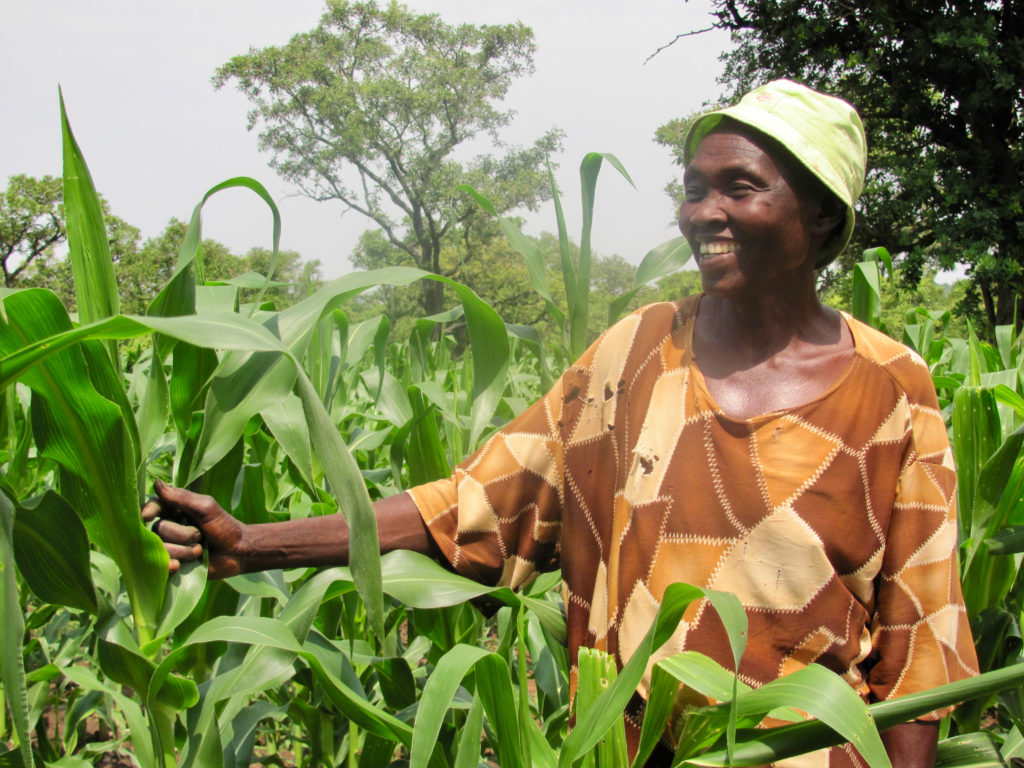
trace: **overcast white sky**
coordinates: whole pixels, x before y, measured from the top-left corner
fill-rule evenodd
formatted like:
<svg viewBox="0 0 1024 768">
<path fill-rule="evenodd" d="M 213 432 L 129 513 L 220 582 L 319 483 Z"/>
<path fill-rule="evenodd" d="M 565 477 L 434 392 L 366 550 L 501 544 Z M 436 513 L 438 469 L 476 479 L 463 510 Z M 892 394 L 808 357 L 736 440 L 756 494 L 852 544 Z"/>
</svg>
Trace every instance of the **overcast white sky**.
<svg viewBox="0 0 1024 768">
<path fill-rule="evenodd" d="M 325 277 L 337 277 L 350 269 L 347 258 L 368 220 L 333 203 L 316 203 L 300 197 L 272 173 L 246 126 L 247 100 L 232 89 L 214 90 L 209 81 L 216 67 L 249 48 L 284 43 L 294 34 L 313 28 L 323 11 L 323 0 L 30 0 L 0 0 L 0 102 L 4 107 L 0 148 L 0 183 L 12 174 L 59 175 L 61 159 L 57 86 L 61 85 L 72 125 L 98 187 L 114 213 L 142 230 L 143 238 L 159 234 L 172 216 L 186 220 L 203 193 L 219 181 L 244 174 L 260 180 L 277 200 L 283 216 L 282 246 L 322 262 Z M 415 10 L 437 12 L 446 22 L 503 23 L 519 19 L 533 28 L 537 45 L 536 73 L 515 83 L 506 103 L 518 113 L 503 139 L 526 145 L 552 125 L 568 134 L 557 175 L 572 237 L 579 238 L 579 162 L 587 151 L 612 152 L 623 162 L 638 188 L 634 191 L 608 167 L 598 183 L 593 244 L 599 254 L 617 253 L 635 263 L 653 246 L 674 235 L 671 206 L 663 187 L 676 173 L 667 151 L 652 142 L 655 128 L 669 119 L 691 112 L 718 95 L 719 54 L 729 42 L 719 31 L 682 40 L 644 66 L 645 57 L 679 33 L 709 25 L 707 0 L 513 0 L 415 0 L 405 3 Z M 255 245 L 270 246 L 271 226 L 267 207 L 248 190 L 232 190 L 218 195 L 205 209 L 204 232 L 240 254 Z M 528 233 L 555 230 L 551 206 L 527 220 Z"/>
</svg>

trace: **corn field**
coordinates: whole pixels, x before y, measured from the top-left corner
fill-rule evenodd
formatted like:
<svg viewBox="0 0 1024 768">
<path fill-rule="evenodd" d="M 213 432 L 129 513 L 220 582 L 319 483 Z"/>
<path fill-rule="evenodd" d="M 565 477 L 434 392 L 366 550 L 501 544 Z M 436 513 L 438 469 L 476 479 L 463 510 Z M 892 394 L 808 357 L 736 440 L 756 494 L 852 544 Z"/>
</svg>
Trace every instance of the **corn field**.
<svg viewBox="0 0 1024 768">
<path fill-rule="evenodd" d="M 261 300 L 241 304 L 238 285 L 204 283 L 200 250 L 202 204 L 223 188 L 246 187 L 267 202 L 275 255 L 281 226 L 275 203 L 257 181 L 238 177 L 211 189 L 197 206 L 173 276 L 142 317 L 121 315 L 100 207 L 85 161 L 62 110 L 67 228 L 79 310 L 75 319 L 45 287 L 3 291 L 0 306 L 0 633 L 0 675 L 6 707 L 0 726 L 0 766 L 281 766 L 550 767 L 627 765 L 622 711 L 649 663 L 693 600 L 708 598 L 729 630 L 734 660 L 744 653 L 746 619 L 735 597 L 673 584 L 640 648 L 619 671 L 601 652 L 580 652 L 578 696 L 571 702 L 558 572 L 543 575 L 520 593 L 470 582 L 422 556 L 402 551 L 379 556 L 371 500 L 447 475 L 455 464 L 539 395 L 587 343 L 591 220 L 598 173 L 604 163 L 627 175 L 613 156 L 588 154 L 581 167 L 584 220 L 579 257 L 573 259 L 557 198 L 566 312 L 550 293 L 538 248 L 509 221 L 500 222 L 560 333 L 542 340 L 533 328 L 508 325 L 466 286 L 406 267 L 346 275 L 283 311 Z M 643 765 L 665 725 L 680 681 L 722 704 L 690 713 L 676 756 L 677 765 L 756 765 L 850 740 L 873 766 L 889 765 L 877 731 L 954 702 L 967 701 L 942 726 L 941 765 L 1007 765 L 1024 760 L 1021 561 L 1024 550 L 1024 343 L 1011 326 L 995 329 L 996 345 L 943 335 L 950 318 L 921 308 L 908 319 L 903 340 L 926 359 L 950 428 L 959 473 L 960 553 L 964 591 L 984 675 L 913 696 L 868 706 L 839 677 L 815 665 L 753 691 L 709 658 L 690 651 L 655 664 L 636 765 Z M 187 564 L 170 578 L 166 551 L 138 514 L 155 477 L 206 493 L 245 522 L 266 522 L 342 512 L 352 529 L 352 566 L 249 574 L 207 583 L 204 563 Z M 409 284 L 442 279 L 459 303 L 446 314 L 418 320 L 408 339 L 392 340 L 387 316 L 350 323 L 345 301 L 376 286 Z M 856 268 L 854 314 L 877 327 L 886 254 L 879 249 Z M 680 266 L 690 255 L 681 237 L 652 250 L 638 270 L 634 290 Z M 142 337 L 149 345 L 129 369 L 119 354 L 118 341 Z M 768 731 L 754 728 L 769 713 L 792 724 Z M 455 322 L 466 327 L 466 346 L 448 331 Z M 632 294 L 613 305 L 611 323 Z M 465 188 L 486 209 L 488 200 Z"/>
</svg>

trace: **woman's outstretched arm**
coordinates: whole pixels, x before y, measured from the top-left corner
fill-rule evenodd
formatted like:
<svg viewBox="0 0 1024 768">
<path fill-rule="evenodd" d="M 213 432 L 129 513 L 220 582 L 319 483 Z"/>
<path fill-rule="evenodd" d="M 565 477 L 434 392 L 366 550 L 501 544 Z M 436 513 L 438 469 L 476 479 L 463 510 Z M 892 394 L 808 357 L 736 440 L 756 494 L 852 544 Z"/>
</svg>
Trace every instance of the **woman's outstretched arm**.
<svg viewBox="0 0 1024 768">
<path fill-rule="evenodd" d="M 220 578 L 248 572 L 280 568 L 339 565 L 349 564 L 349 529 L 343 515 L 337 514 L 266 524 L 245 524 L 222 509 L 212 497 L 167 485 L 159 480 L 155 483 L 156 496 L 142 508 L 143 520 L 154 521 L 154 529 L 164 542 L 169 554 L 171 572 L 177 571 L 181 562 L 201 558 L 204 546 L 209 552 L 209 576 Z M 381 553 L 404 549 L 436 557 L 441 554 L 411 498 L 406 493 L 401 493 L 374 503 Z"/>
</svg>

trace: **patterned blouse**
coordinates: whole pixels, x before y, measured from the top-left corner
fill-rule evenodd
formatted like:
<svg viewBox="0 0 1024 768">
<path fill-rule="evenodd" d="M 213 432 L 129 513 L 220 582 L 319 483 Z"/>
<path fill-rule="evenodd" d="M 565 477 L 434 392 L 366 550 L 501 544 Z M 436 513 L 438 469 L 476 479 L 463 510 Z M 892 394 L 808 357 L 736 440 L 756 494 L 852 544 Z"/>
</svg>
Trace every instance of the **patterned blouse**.
<svg viewBox="0 0 1024 768">
<path fill-rule="evenodd" d="M 868 700 L 881 700 L 923 690 L 977 673 L 977 662 L 960 589 L 956 557 L 956 475 L 946 432 L 927 367 L 911 350 L 844 314 L 856 345 L 853 359 L 837 382 L 810 403 L 748 419 L 729 418 L 713 400 L 690 349 L 699 296 L 641 308 L 606 331 L 548 393 L 490 439 L 447 478 L 409 491 L 445 556 L 460 573 L 485 583 L 522 586 L 538 571 L 562 567 L 572 670 L 580 645 L 607 650 L 622 663 L 629 658 L 653 621 L 666 586 L 679 581 L 737 594 L 749 617 L 749 637 L 740 678 L 754 687 L 814 662 L 837 672 Z M 674 636 L 652 661 L 686 650 L 700 651 L 731 668 L 726 635 L 713 610 L 703 602 L 691 606 Z M 859 764 L 849 747 L 818 753 L 813 765 Z"/>
</svg>

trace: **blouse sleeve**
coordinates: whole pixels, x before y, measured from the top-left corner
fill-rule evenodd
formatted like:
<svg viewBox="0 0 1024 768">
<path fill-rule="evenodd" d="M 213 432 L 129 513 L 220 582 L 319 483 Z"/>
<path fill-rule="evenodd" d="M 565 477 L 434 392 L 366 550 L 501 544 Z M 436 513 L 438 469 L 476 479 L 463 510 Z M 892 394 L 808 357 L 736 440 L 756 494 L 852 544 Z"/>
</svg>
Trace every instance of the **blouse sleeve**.
<svg viewBox="0 0 1024 768">
<path fill-rule="evenodd" d="M 458 572 L 481 583 L 519 588 L 538 572 L 558 567 L 558 545 L 563 503 L 563 452 L 559 431 L 564 376 L 548 393 L 493 436 L 477 452 L 461 463 L 450 477 L 413 488 L 409 492 L 440 549 Z"/>
<path fill-rule="evenodd" d="M 957 557 L 956 473 L 944 423 L 929 379 L 917 397 L 910 393 L 911 443 L 899 478 L 881 571 L 878 577 L 876 608 L 872 623 L 873 655 L 876 661 L 870 671 L 869 684 L 873 700 L 891 699 L 978 674 L 978 665 L 960 584 Z M 922 720 L 935 720 L 947 715 L 952 707 L 925 715 Z"/>
</svg>

